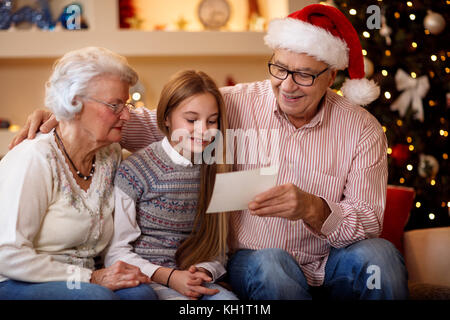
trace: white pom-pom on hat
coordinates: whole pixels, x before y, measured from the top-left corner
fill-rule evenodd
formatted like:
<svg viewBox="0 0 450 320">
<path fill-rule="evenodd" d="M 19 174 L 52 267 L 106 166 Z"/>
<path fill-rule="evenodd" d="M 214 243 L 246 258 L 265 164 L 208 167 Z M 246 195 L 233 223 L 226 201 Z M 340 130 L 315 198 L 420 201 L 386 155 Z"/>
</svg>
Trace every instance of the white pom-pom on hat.
<svg viewBox="0 0 450 320">
<path fill-rule="evenodd" d="M 341 89 L 345 97 L 354 103 L 362 105 L 366 105 L 378 98 L 380 90 L 377 84 L 373 81 L 365 78 L 362 50 L 358 35 L 350 22 L 341 11 L 331 6 L 318 4 L 313 4 L 291 14 L 287 18 L 274 20 L 269 25 L 268 32 L 264 39 L 266 44 L 273 49 L 286 49 L 296 52 L 310 55 L 338 70 L 343 70 L 347 68 L 350 79 L 347 79 Z"/>
<path fill-rule="evenodd" d="M 380 94 L 380 87 L 372 80 L 365 78 L 359 79 L 347 79 L 341 87 L 342 95 L 352 102 L 359 105 L 364 106 L 368 105 L 373 101 L 377 99 Z"/>
</svg>

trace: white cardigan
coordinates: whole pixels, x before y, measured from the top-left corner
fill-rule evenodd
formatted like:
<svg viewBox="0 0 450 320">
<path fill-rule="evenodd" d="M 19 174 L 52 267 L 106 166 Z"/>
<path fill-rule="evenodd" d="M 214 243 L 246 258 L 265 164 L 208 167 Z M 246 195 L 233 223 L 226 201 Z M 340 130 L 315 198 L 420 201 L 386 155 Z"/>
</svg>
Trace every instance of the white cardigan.
<svg viewBox="0 0 450 320">
<path fill-rule="evenodd" d="M 113 184 L 115 172 L 120 162 L 121 156 L 120 146 L 115 143 L 96 152 L 96 168 L 90 187 L 86 192 L 78 186 L 63 155 L 57 146 L 53 132 L 46 134 L 40 134 L 33 140 L 26 140 L 9 152 L 0 162 L 0 282 L 8 279 L 12 279 L 29 282 L 66 281 L 70 279 L 89 282 L 94 266 L 94 258 L 104 250 L 112 237 L 114 201 Z M 73 264 L 79 267 L 75 275 Z"/>
</svg>

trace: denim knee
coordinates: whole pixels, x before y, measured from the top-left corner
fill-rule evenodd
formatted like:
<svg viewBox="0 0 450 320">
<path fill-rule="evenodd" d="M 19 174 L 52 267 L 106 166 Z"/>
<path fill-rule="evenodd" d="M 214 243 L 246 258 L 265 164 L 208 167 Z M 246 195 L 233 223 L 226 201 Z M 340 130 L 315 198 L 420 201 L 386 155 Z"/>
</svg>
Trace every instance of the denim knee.
<svg viewBox="0 0 450 320">
<path fill-rule="evenodd" d="M 81 289 L 73 289 L 74 296 L 73 299 L 78 300 L 118 300 L 119 298 L 113 291 L 103 286 L 95 284 L 89 283 L 81 283 Z"/>
<path fill-rule="evenodd" d="M 219 290 L 219 292 L 211 296 L 205 295 L 202 297 L 202 300 L 238 300 L 237 296 L 232 292 L 228 290 L 222 286 L 215 283 L 205 283 L 204 286 L 211 289 L 215 289 Z"/>
<path fill-rule="evenodd" d="M 289 272 L 292 268 L 297 270 L 299 267 L 295 260 L 284 250 L 276 248 L 270 248 L 268 249 L 263 249 L 255 251 L 253 255 L 253 262 L 260 272 L 263 272 L 264 274 L 271 275 L 271 277 L 276 278 L 278 274 L 279 276 L 281 271 Z"/>
<path fill-rule="evenodd" d="M 384 239 L 380 238 L 373 238 L 360 241 L 346 248 L 347 255 L 351 255 L 353 259 L 363 264 L 369 264 L 376 265 L 382 267 L 394 266 L 399 267 L 404 266 L 404 260 L 401 254 L 395 247 L 392 243 Z"/>
<path fill-rule="evenodd" d="M 15 300 L 117 300 L 118 298 L 112 291 L 105 287 L 94 284 L 82 282 L 77 286 L 70 289 L 65 281 L 61 281 L 37 283 L 24 282 L 13 280 L 6 280 L 0 287 L 0 299 Z"/>
<path fill-rule="evenodd" d="M 114 293 L 122 300 L 158 300 L 158 296 L 154 290 L 150 285 L 146 284 L 141 284 L 135 287 L 127 288 L 116 290 Z"/>
<path fill-rule="evenodd" d="M 407 299 L 407 283 L 408 275 L 403 256 L 401 254 L 391 242 L 381 238 L 374 238 L 361 241 L 361 246 L 357 248 L 356 252 L 361 256 L 363 256 L 368 269 L 371 268 L 368 273 L 378 270 L 381 274 L 381 283 L 385 291 L 391 291 L 395 299 Z M 403 292 L 397 295 L 396 292 Z"/>
<path fill-rule="evenodd" d="M 333 289 L 343 297 L 346 291 L 349 298 L 352 294 L 360 299 L 406 299 L 408 296 L 407 273 L 403 257 L 393 244 L 384 239 L 376 238 L 359 241 L 345 248 L 331 250 L 326 269 L 325 283 L 334 287 L 338 286 L 340 289 Z M 350 288 L 355 291 L 352 293 Z M 347 291 L 343 290 L 347 287 Z"/>
<path fill-rule="evenodd" d="M 311 299 L 308 290 L 309 287 L 302 271 L 297 263 L 291 255 L 282 249 L 271 248 L 269 249 L 263 249 L 254 251 L 248 262 L 249 266 L 247 270 L 247 287 L 249 299 L 261 300 L 296 299 Z"/>
</svg>

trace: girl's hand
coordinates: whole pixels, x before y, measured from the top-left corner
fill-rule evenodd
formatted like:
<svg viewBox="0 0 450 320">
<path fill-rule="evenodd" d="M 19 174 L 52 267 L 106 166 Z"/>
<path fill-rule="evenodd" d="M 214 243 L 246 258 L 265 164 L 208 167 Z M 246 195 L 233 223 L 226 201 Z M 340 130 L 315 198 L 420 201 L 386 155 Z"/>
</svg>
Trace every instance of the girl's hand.
<svg viewBox="0 0 450 320">
<path fill-rule="evenodd" d="M 196 279 L 192 280 L 187 284 L 194 286 L 203 284 L 203 282 L 211 282 L 212 280 L 212 274 L 206 269 L 201 267 L 199 268 L 194 265 L 193 265 L 189 267 L 188 271 L 192 274 L 196 276 Z"/>
<path fill-rule="evenodd" d="M 192 299 L 197 299 L 204 295 L 214 295 L 220 291 L 216 289 L 210 289 L 202 286 L 203 282 L 209 282 L 213 279 L 207 275 L 208 274 L 200 270 L 204 268 L 197 268 L 192 266 L 187 270 L 175 270 L 169 282 L 169 287 L 188 297 Z"/>
</svg>

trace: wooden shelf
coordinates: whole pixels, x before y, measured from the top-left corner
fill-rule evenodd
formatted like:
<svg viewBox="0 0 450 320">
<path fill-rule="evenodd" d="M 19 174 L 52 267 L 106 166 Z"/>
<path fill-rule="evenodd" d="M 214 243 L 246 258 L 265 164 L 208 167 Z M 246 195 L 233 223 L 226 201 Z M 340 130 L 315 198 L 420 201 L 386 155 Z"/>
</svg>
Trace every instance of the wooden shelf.
<svg viewBox="0 0 450 320">
<path fill-rule="evenodd" d="M 57 58 L 69 51 L 87 46 L 99 46 L 104 47 L 126 56 L 247 56 L 270 55 L 270 49 L 263 43 L 264 32 L 185 32 L 143 31 L 125 30 L 109 31 L 105 30 L 59 31 L 37 31 L 0 31 L 0 58 Z"/>
<path fill-rule="evenodd" d="M 118 9 L 116 1 L 106 0 L 97 0 L 95 1 L 83 1 L 89 20 L 89 29 L 73 31 L 64 30 L 58 31 L 43 31 L 38 29 L 26 30 L 0 30 L 0 58 L 56 58 L 71 50 L 77 49 L 87 46 L 99 46 L 104 47 L 126 56 L 242 56 L 248 56 L 269 55 L 270 51 L 263 42 L 264 32 L 234 32 L 212 31 L 191 32 L 177 31 L 144 31 L 118 28 Z"/>
</svg>

